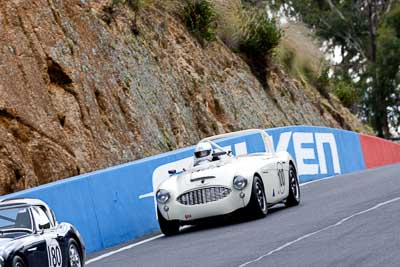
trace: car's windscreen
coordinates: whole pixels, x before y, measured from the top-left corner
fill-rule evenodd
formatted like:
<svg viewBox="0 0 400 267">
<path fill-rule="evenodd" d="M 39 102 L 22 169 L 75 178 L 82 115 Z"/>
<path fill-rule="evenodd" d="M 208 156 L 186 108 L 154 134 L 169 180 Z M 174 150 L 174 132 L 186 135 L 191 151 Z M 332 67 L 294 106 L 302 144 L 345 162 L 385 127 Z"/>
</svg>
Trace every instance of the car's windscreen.
<svg viewBox="0 0 400 267">
<path fill-rule="evenodd" d="M 20 208 L 18 208 L 0 209 L 0 232 L 2 231 L 6 231 L 14 229 L 23 229 L 32 230 L 32 221 L 28 208 L 24 207 Z"/>
</svg>

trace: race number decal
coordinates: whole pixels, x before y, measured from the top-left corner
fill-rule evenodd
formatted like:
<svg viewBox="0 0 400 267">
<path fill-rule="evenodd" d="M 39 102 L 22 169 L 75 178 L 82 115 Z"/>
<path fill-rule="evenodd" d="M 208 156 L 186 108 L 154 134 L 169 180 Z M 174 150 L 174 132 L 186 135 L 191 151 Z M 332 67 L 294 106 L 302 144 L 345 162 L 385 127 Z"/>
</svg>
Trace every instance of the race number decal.
<svg viewBox="0 0 400 267">
<path fill-rule="evenodd" d="M 285 180 L 284 171 L 283 167 L 281 163 L 278 163 L 278 171 L 279 185 L 280 186 L 278 192 L 278 194 L 283 194 L 285 189 Z"/>
<path fill-rule="evenodd" d="M 61 267 L 62 265 L 62 254 L 61 249 L 57 240 L 53 239 L 50 239 L 46 240 L 48 259 L 49 267 Z"/>
</svg>

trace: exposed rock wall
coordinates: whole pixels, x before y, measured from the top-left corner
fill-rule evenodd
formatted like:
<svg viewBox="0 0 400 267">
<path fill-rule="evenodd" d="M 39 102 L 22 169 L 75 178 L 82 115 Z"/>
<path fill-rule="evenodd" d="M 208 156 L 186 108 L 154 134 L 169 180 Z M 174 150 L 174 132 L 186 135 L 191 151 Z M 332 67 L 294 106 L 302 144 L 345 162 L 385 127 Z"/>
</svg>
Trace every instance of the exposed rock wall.
<svg viewBox="0 0 400 267">
<path fill-rule="evenodd" d="M 233 53 L 220 42 L 214 42 L 203 48 L 187 31 L 180 21 L 157 8 L 151 6 L 142 11 L 138 19 L 139 35 L 132 33 L 130 11 L 118 9 L 116 18 L 108 25 L 100 18 L 104 15 L 101 9 L 106 1 L 68 0 L 0 0 L 0 195 L 71 176 L 129 161 L 194 143 L 202 137 L 223 132 L 255 127 L 263 128 L 293 124 L 308 124 L 363 129 L 359 122 L 337 103 L 323 104 L 318 93 L 310 94 L 303 90 L 301 83 L 292 80 L 278 68 L 270 72 L 268 89 L 263 88 L 240 57 Z"/>
</svg>

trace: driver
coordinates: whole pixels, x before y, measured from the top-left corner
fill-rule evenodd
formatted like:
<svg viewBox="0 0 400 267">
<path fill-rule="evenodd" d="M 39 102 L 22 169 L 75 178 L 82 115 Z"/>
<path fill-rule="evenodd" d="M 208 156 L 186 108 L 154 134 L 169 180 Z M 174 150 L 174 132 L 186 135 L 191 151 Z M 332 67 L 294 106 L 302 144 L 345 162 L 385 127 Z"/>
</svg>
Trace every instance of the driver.
<svg viewBox="0 0 400 267">
<path fill-rule="evenodd" d="M 194 166 L 196 166 L 210 162 L 213 160 L 213 155 L 212 157 L 213 152 L 214 152 L 211 144 L 207 142 L 201 142 L 196 146 L 194 154 Z"/>
</svg>

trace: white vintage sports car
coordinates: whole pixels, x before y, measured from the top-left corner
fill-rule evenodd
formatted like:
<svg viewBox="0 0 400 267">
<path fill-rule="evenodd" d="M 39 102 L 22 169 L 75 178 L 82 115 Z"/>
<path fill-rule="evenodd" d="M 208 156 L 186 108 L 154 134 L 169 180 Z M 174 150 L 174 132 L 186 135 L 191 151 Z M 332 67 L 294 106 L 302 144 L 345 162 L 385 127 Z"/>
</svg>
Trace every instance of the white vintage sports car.
<svg viewBox="0 0 400 267">
<path fill-rule="evenodd" d="M 249 216 L 261 218 L 266 215 L 269 207 L 282 202 L 287 206 L 294 206 L 300 203 L 300 190 L 295 162 L 288 152 L 275 152 L 270 138 L 264 130 L 246 130 L 206 138 L 200 141 L 195 149 L 193 166 L 177 175 L 175 169 L 168 172 L 172 175 L 160 185 L 156 193 L 158 219 L 161 231 L 166 235 L 178 234 L 180 226 L 194 224 L 203 219 L 216 216 L 229 214 L 235 211 L 244 209 Z M 235 156 L 230 151 L 226 151 L 214 142 L 217 140 L 245 135 L 248 134 L 260 134 L 263 140 L 266 152 Z"/>
</svg>

